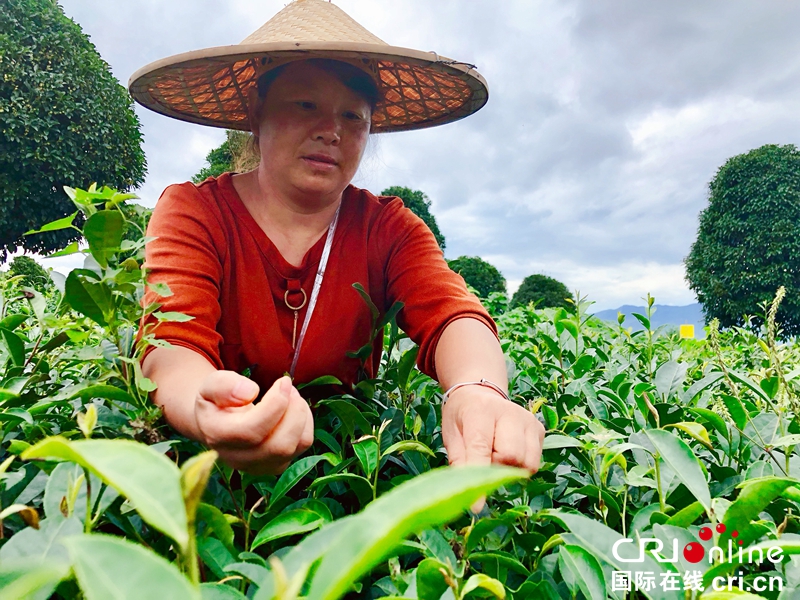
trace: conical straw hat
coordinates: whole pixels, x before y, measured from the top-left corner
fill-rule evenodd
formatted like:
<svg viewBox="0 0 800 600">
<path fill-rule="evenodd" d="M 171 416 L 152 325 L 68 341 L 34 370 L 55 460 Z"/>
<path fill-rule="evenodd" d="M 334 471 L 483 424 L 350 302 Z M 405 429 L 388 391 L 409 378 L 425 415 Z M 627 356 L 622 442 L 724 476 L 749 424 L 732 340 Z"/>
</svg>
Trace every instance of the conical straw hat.
<svg viewBox="0 0 800 600">
<path fill-rule="evenodd" d="M 451 60 L 434 53 L 390 46 L 368 31 L 332 3 L 322 0 L 295 0 L 239 44 L 187 52 L 154 62 L 137 71 L 130 79 L 129 88 L 135 100 L 154 111 L 182 120 L 222 128 L 248 130 L 247 93 L 260 74 L 282 63 L 307 58 L 325 58 L 342 60 L 360 67 L 372 75 L 378 85 L 380 97 L 372 117 L 372 132 L 400 131 L 439 125 L 463 118 L 479 110 L 488 101 L 488 86 L 473 65 Z"/>
</svg>

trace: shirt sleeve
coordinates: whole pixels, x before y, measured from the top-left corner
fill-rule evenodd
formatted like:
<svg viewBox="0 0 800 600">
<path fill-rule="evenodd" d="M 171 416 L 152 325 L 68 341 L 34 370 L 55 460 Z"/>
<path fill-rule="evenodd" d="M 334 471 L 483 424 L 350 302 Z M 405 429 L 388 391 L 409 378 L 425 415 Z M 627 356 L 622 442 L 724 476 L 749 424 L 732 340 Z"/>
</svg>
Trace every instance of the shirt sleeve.
<svg viewBox="0 0 800 600">
<path fill-rule="evenodd" d="M 387 202 L 382 217 L 380 239 L 389 245 L 385 249 L 386 254 L 387 309 L 396 301 L 404 302 L 404 306 L 397 317 L 398 324 L 420 348 L 417 360 L 420 370 L 438 380 L 435 367 L 435 351 L 442 332 L 453 321 L 460 318 L 475 318 L 482 322 L 497 336 L 497 326 L 477 297 L 469 292 L 462 277 L 449 268 L 432 232 L 422 220 L 404 205 L 399 198 Z"/>
<path fill-rule="evenodd" d="M 157 324 L 154 330 L 155 337 L 192 350 L 202 355 L 219 369 L 223 368 L 219 350 L 222 337 L 216 330 L 221 314 L 219 301 L 223 267 L 224 251 L 227 246 L 218 207 L 193 185 L 189 183 L 167 187 L 159 200 L 148 224 L 147 235 L 154 238 L 147 243 L 145 250 L 145 267 L 149 270 L 148 283 L 167 283 L 172 294 L 168 296 L 159 296 L 149 285 L 142 301 L 145 307 L 154 302 L 161 303 L 160 312 L 181 312 L 193 318 L 187 322 L 159 321 L 152 315 L 145 316 L 141 321 L 142 330 L 147 323 Z"/>
</svg>

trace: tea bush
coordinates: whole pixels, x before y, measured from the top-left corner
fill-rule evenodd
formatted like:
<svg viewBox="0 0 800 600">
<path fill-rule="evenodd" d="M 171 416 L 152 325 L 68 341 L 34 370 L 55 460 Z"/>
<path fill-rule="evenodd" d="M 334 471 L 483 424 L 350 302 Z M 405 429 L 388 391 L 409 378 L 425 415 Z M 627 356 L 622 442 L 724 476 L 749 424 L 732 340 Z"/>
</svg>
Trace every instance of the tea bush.
<svg viewBox="0 0 800 600">
<path fill-rule="evenodd" d="M 798 515 L 800 499 L 798 400 L 800 354 L 793 343 L 781 342 L 774 316 L 783 293 L 767 308 L 763 333 L 741 328 L 719 332 L 712 323 L 707 341 L 684 340 L 650 326 L 654 300 L 636 318 L 645 328 L 637 332 L 593 319 L 583 298 L 567 309 L 512 309 L 495 293 L 487 301 L 497 317 L 503 348 L 509 359 L 511 395 L 547 423 L 542 469 L 533 477 L 510 467 L 445 468 L 438 385 L 414 368 L 417 349 L 391 320 L 384 331 L 386 352 L 378 378 L 361 382 L 351 394 L 326 398 L 315 406 L 316 443 L 280 476 L 250 476 L 217 464 L 215 454 L 171 432 L 146 397 L 155 384 L 142 375 L 138 360 L 148 344 L 162 344 L 151 329 L 135 334 L 142 313 L 155 313 L 159 322 L 189 318 L 139 304 L 147 278 L 142 266 L 147 210 L 127 202 L 132 196 L 96 188 L 67 191 L 85 220 L 86 262 L 43 294 L 10 275 L 0 280 L 0 598 L 312 598 L 563 598 L 576 599 L 793 598 L 800 585 Z M 466 509 L 485 494 L 491 494 L 481 514 Z M 72 216 L 43 228 L 72 228 Z M 712 590 L 730 577 L 734 592 Z M 171 290 L 160 284 L 154 291 L 166 297 Z M 300 387 L 333 383 L 330 377 Z"/>
</svg>

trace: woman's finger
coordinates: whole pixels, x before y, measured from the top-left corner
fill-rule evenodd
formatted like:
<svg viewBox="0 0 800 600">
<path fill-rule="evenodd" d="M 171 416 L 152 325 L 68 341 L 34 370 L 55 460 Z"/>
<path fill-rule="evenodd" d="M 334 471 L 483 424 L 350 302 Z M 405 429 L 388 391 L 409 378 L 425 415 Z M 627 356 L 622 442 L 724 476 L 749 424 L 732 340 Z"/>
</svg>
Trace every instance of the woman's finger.
<svg viewBox="0 0 800 600">
<path fill-rule="evenodd" d="M 524 467 L 534 473 L 538 471 L 540 464 L 542 449 L 543 428 L 537 419 L 533 424 L 529 425 L 526 429 L 526 449 Z M 539 428 L 542 432 L 542 435 L 540 436 Z"/>
<path fill-rule="evenodd" d="M 292 458 L 298 453 L 302 438 L 308 422 L 309 407 L 296 390 L 290 396 L 287 408 L 282 418 L 265 439 L 265 447 L 270 454 L 285 461 Z M 313 422 L 312 424 L 312 436 L 313 434 Z"/>
<path fill-rule="evenodd" d="M 268 437 L 259 444 L 245 448 L 225 448 L 219 453 L 222 460 L 231 466 L 254 473 L 277 473 L 284 469 L 292 458 L 304 450 L 302 446 L 303 437 L 309 425 L 310 410 L 304 400 L 298 394 L 297 398 L 292 398 L 281 420 L 275 427 Z M 311 432 L 311 439 L 313 442 L 313 417 L 310 424 Z"/>
<path fill-rule="evenodd" d="M 253 402 L 259 393 L 259 387 L 255 382 L 233 371 L 215 371 L 207 376 L 202 382 L 198 392 L 199 396 L 221 408 L 247 405 Z"/>
<path fill-rule="evenodd" d="M 309 448 L 313 444 L 314 438 L 314 422 L 313 415 L 308 404 L 304 402 L 304 405 L 306 409 L 306 423 L 298 446 L 296 450 L 296 454 L 300 454 Z"/>
<path fill-rule="evenodd" d="M 206 445 L 218 450 L 224 448 L 239 449 L 259 446 L 282 420 L 288 408 L 292 387 L 288 378 L 280 378 L 267 392 L 260 403 L 234 407 L 221 408 L 212 402 L 201 398 L 195 405 L 195 410 L 198 426 L 204 436 Z"/>
<path fill-rule="evenodd" d="M 465 448 L 465 464 L 474 465 L 487 465 L 492 463 L 493 442 L 495 437 L 495 418 L 491 411 L 484 410 L 476 406 L 471 406 L 472 410 L 467 410 L 462 418 L 462 429 Z"/>
<path fill-rule="evenodd" d="M 492 462 L 515 466 L 521 466 L 525 465 L 527 440 L 524 419 L 520 419 L 516 411 L 509 410 L 518 407 L 510 404 L 502 408 L 502 413 L 497 416 L 493 444 Z"/>
</svg>

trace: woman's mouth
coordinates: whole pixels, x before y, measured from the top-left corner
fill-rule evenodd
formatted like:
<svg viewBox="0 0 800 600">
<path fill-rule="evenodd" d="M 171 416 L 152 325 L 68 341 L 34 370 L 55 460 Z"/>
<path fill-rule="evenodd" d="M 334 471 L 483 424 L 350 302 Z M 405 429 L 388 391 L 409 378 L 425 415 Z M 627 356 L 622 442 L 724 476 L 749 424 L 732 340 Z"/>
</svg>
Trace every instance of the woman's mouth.
<svg viewBox="0 0 800 600">
<path fill-rule="evenodd" d="M 308 164 L 316 168 L 326 169 L 333 169 L 338 163 L 334 158 L 328 155 L 316 153 L 310 155 L 306 155 L 302 157 Z"/>
</svg>

